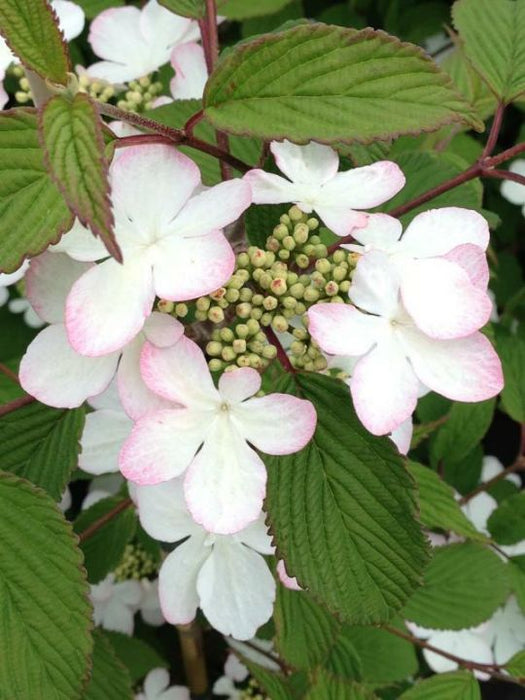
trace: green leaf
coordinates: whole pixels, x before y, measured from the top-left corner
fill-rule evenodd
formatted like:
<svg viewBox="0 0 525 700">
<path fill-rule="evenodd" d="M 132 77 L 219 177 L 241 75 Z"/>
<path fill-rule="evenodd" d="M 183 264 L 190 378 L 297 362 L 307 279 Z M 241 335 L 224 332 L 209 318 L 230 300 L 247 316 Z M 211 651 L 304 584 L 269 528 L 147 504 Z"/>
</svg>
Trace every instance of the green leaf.
<svg viewBox="0 0 525 700">
<path fill-rule="evenodd" d="M 447 673 L 436 675 L 428 679 L 421 681 L 400 696 L 400 700 L 446 700 L 477 700 L 481 700 L 481 695 L 478 682 L 472 674 L 466 671 L 456 671 L 458 672 Z"/>
<path fill-rule="evenodd" d="M 497 100 L 496 98 L 472 67 L 466 58 L 461 46 L 456 46 L 454 50 L 444 58 L 441 64 L 442 69 L 446 71 L 451 77 L 457 88 L 473 106 L 476 111 L 482 119 L 486 119 L 494 113 L 497 105 Z"/>
<path fill-rule="evenodd" d="M 67 84 L 67 72 L 71 70 L 66 44 L 58 27 L 56 16 L 49 3 L 44 0 L 2 0 L 0 4 L 0 25 L 2 34 L 13 51 L 27 68 L 56 83 Z"/>
<path fill-rule="evenodd" d="M 89 228 L 95 236 L 99 236 L 110 254 L 118 260 L 122 262 L 122 255 L 113 232 L 114 222 L 109 195 L 108 169 L 101 120 L 94 104 L 87 94 L 77 93 L 72 100 L 65 96 L 57 95 L 51 98 L 45 105 L 40 115 L 41 136 L 45 153 L 45 161 L 49 168 L 51 176 L 63 194 L 71 210 L 83 225 Z"/>
<path fill-rule="evenodd" d="M 218 0 L 217 5 L 219 14 L 226 17 L 231 20 L 243 20 L 255 17 L 259 17 L 280 11 L 293 0 L 259 0 L 256 2 L 246 2 L 246 0 Z"/>
<path fill-rule="evenodd" d="M 277 33 L 263 35 L 237 46 L 223 57 L 207 84 L 204 97 L 205 115 L 216 127 L 231 133 L 257 136 L 267 140 L 287 138 L 303 143 L 312 139 L 326 143 L 384 140 L 400 134 L 432 130 L 449 123 L 464 122 L 476 128 L 481 128 L 470 107 L 453 89 L 451 80 L 417 47 L 400 43 L 397 39 L 370 29 L 359 31 L 340 27 L 311 23 Z"/>
<path fill-rule="evenodd" d="M 134 509 L 130 507 L 128 500 L 118 496 L 113 496 L 97 502 L 79 515 L 74 524 L 74 531 L 80 535 L 91 525 L 108 514 L 120 505 L 124 506 L 117 514 L 108 520 L 90 536 L 82 541 L 80 546 L 84 554 L 89 583 L 97 583 L 101 580 L 120 563 L 126 545 L 132 538 L 135 532 L 136 520 Z"/>
<path fill-rule="evenodd" d="M 131 700 L 135 697 L 132 688 L 132 682 L 128 670 L 120 660 L 106 634 L 101 629 L 95 629 L 93 633 L 94 643 L 92 675 L 81 700 Z"/>
<path fill-rule="evenodd" d="M 314 678 L 304 700 L 336 700 L 374 700 L 377 696 L 370 689 L 365 686 L 339 678 L 333 676 L 323 669 L 319 669 Z"/>
<path fill-rule="evenodd" d="M 509 584 L 505 565 L 496 554 L 479 543 L 468 542 L 461 544 L 455 544 L 435 549 L 433 558 L 426 571 L 424 585 L 415 592 L 405 607 L 403 613 L 404 617 L 424 627 L 454 630 L 475 626 L 488 619 L 498 606 L 503 603 L 508 593 Z"/>
<path fill-rule="evenodd" d="M 205 15 L 206 7 L 205 0 L 159 0 L 159 4 L 176 14 L 186 17 L 197 19 L 203 18 Z"/>
<path fill-rule="evenodd" d="M 508 565 L 509 569 L 509 575 L 511 588 L 515 595 L 518 603 L 522 611 L 525 613 L 525 555 L 511 557 Z"/>
<path fill-rule="evenodd" d="M 439 478 L 433 470 L 415 462 L 409 461 L 408 466 L 409 470 L 415 479 L 419 489 L 420 515 L 422 523 L 431 529 L 436 528 L 453 531 L 457 534 L 474 539 L 485 540 L 485 536 L 477 531 L 462 511 L 458 503 L 455 499 L 453 489 Z"/>
<path fill-rule="evenodd" d="M 520 679 L 525 680 L 525 651 L 522 651 L 515 654 L 510 660 L 505 663 L 505 668 L 512 676 Z"/>
<path fill-rule="evenodd" d="M 491 424 L 494 413 L 496 398 L 476 403 L 466 403 L 454 402 L 445 423 L 440 429 L 432 443 L 430 451 L 431 465 L 437 465 L 442 461 L 450 463 L 459 462 L 465 458 L 483 438 Z"/>
<path fill-rule="evenodd" d="M 59 501 L 72 472 L 76 468 L 80 449 L 79 443 L 84 424 L 84 409 L 80 408 L 72 410 L 51 408 L 36 401 L 4 416 L 0 422 L 0 442 L 2 446 L 0 453 L 0 469 L 12 472 L 27 479 L 46 490 L 55 501 Z"/>
<path fill-rule="evenodd" d="M 198 100 L 177 100 L 169 105 L 165 105 L 145 113 L 144 116 L 174 128 L 183 128 L 188 119 L 202 108 L 202 103 Z M 193 148 L 182 146 L 177 148 L 191 158 L 199 166 L 204 184 L 211 186 L 221 181 L 220 163 L 218 159 L 208 154 Z M 233 136 L 229 138 L 230 150 L 232 154 L 249 165 L 256 165 L 260 156 L 262 144 L 259 140 L 250 138 L 242 138 Z M 211 144 L 215 144 L 215 128 L 206 120 L 201 120 L 195 127 L 193 132 L 196 137 Z"/>
<path fill-rule="evenodd" d="M 1 630 L 0 635 L 4 642 L 0 656 L 0 697 L 7 698 L 58 700 L 79 698 L 88 673 L 89 656 L 92 646 L 89 632 L 92 624 L 87 584 L 82 566 L 82 556 L 75 543 L 71 528 L 49 496 L 28 482 L 8 473 L 1 473 L 0 478 L 0 511 L 2 515 L 2 536 L 0 540 L 0 598 L 2 602 Z"/>
<path fill-rule="evenodd" d="M 511 545 L 525 539 L 525 492 L 520 492 L 504 500 L 491 514 L 487 523 L 489 531 L 497 543 L 504 545 Z"/>
<path fill-rule="evenodd" d="M 280 204 L 270 205 L 261 205 L 251 206 L 245 213 L 244 219 L 247 238 L 250 244 L 265 249 L 267 239 L 272 233 L 274 228 L 279 224 L 280 216 L 286 212 L 286 205 Z"/>
<path fill-rule="evenodd" d="M 365 624 L 386 621 L 420 583 L 422 570 L 427 560 L 425 541 L 415 516 L 416 506 L 414 485 L 392 443 L 386 438 L 374 438 L 361 425 L 354 412 L 347 387 L 338 380 L 314 373 L 285 378 L 278 390 L 290 393 L 299 393 L 314 404 L 318 417 L 317 429 L 313 439 L 301 452 L 287 456 L 267 458 L 268 480 L 266 507 L 278 551 L 285 560 L 290 574 L 298 577 L 299 583 L 344 620 Z"/>
<path fill-rule="evenodd" d="M 482 445 L 478 445 L 463 459 L 456 462 L 450 462 L 448 461 L 444 463 L 444 480 L 455 488 L 462 495 L 469 493 L 478 485 L 481 475 L 483 458 L 484 456 Z"/>
<path fill-rule="evenodd" d="M 463 172 L 468 165 L 462 160 L 450 154 L 436 153 L 425 151 L 403 152 L 398 155 L 391 154 L 391 158 L 395 160 L 406 176 L 407 181 L 405 187 L 393 198 L 376 210 L 378 211 L 390 211 L 410 201 L 435 186 Z M 479 180 L 472 180 L 437 197 L 432 200 L 432 207 L 459 206 L 480 210 L 482 199 L 482 188 Z M 416 215 L 430 208 L 427 203 L 412 210 L 399 218 L 405 227 Z"/>
<path fill-rule="evenodd" d="M 75 0 L 76 4 L 82 8 L 85 14 L 87 19 L 93 19 L 104 10 L 114 7 L 119 7 L 125 4 L 124 0 Z"/>
<path fill-rule="evenodd" d="M 38 137 L 36 111 L 31 109 L 17 109 L 0 113 L 0 272 L 11 272 L 18 268 L 24 258 L 42 252 L 49 244 L 58 242 L 62 234 L 72 227 L 73 217 L 66 205 L 61 194 L 47 173 Z"/>
<path fill-rule="evenodd" d="M 452 11 L 453 22 L 463 41 L 466 56 L 497 97 L 507 102 L 511 102 L 525 91 L 525 0 L 459 0 L 454 5 Z"/>
<path fill-rule="evenodd" d="M 131 678 L 131 682 L 135 684 L 143 679 L 151 669 L 162 667 L 168 667 L 167 661 L 160 656 L 154 649 L 141 639 L 114 631 L 104 630 L 104 635 L 109 641 L 114 651 L 121 662 L 127 668 Z"/>
<path fill-rule="evenodd" d="M 525 363 L 525 339 L 511 333 L 498 326 L 496 334 L 496 347 L 502 364 L 505 383 L 501 396 L 501 400 L 504 410 L 517 422 L 525 422 L 525 374 L 523 370 Z"/>
</svg>

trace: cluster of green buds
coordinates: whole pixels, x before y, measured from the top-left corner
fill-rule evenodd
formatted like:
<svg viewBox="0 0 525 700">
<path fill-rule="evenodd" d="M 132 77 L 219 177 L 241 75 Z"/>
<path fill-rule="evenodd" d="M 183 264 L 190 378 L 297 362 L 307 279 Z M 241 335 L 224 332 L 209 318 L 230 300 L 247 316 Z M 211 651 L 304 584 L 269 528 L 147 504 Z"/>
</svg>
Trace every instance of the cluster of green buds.
<svg viewBox="0 0 525 700">
<path fill-rule="evenodd" d="M 187 304 L 183 303 L 176 303 L 170 300 L 160 299 L 157 303 L 157 310 L 162 313 L 170 314 L 178 318 L 184 318 L 188 315 L 189 309 Z"/>
<path fill-rule="evenodd" d="M 220 329 L 215 329 L 212 333 L 211 339 L 206 346 L 206 352 L 210 358 L 209 365 L 211 371 L 219 371 L 233 366 L 250 367 L 259 370 L 265 369 L 271 360 L 275 358 L 277 354 L 276 348 L 268 342 L 265 334 L 261 329 L 260 322 L 253 318 L 247 318 L 246 322 L 238 323 L 232 327 L 224 327 Z"/>
<path fill-rule="evenodd" d="M 123 97 L 118 100 L 117 105 L 119 108 L 127 111 L 138 113 L 151 109 L 155 100 L 162 93 L 163 87 L 162 83 L 158 81 L 153 81 L 150 76 L 145 76 L 139 79 L 131 81 L 128 85 L 128 89 Z"/>
<path fill-rule="evenodd" d="M 103 80 L 91 77 L 86 73 L 82 73 L 78 78 L 78 83 L 79 91 L 87 94 L 95 100 L 104 103 L 108 102 L 115 94 L 115 89 L 113 85 Z"/>
<path fill-rule="evenodd" d="M 313 233 L 319 226 L 319 222 L 315 217 L 310 217 L 294 205 L 284 214 L 280 217 L 280 221 L 266 241 L 266 249 L 274 253 L 279 260 L 291 263 L 300 269 L 307 269 L 310 265 L 310 258 L 320 258 L 327 255 L 327 249 L 319 236 Z"/>
<path fill-rule="evenodd" d="M 139 580 L 156 576 L 159 567 L 155 560 L 138 544 L 129 542 L 126 546 L 120 563 L 114 571 L 116 581 L 123 581 L 132 579 Z"/>
<path fill-rule="evenodd" d="M 18 88 L 15 92 L 15 98 L 18 104 L 23 105 L 32 101 L 32 95 L 28 79 L 27 79 L 24 68 L 20 65 L 11 64 L 8 70 L 8 75 L 14 77 L 18 82 Z"/>
<path fill-rule="evenodd" d="M 246 687 L 242 690 L 240 692 L 239 696 L 241 700 L 269 700 L 269 698 L 264 692 L 261 688 L 257 681 L 253 677 L 250 678 Z"/>
</svg>

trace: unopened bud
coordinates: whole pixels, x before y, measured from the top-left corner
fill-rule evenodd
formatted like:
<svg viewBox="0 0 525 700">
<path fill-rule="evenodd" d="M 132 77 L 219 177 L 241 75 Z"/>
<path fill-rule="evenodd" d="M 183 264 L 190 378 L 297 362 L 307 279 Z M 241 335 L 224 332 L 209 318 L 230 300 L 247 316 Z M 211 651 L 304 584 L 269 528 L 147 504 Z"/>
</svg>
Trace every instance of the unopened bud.
<svg viewBox="0 0 525 700">
<path fill-rule="evenodd" d="M 222 349 L 222 343 L 215 341 L 209 341 L 206 346 L 206 353 L 212 357 L 217 357 L 221 355 Z"/>
<path fill-rule="evenodd" d="M 159 312 L 164 313 L 170 313 L 174 310 L 175 306 L 173 301 L 163 299 L 159 299 L 157 303 L 157 308 Z"/>
<path fill-rule="evenodd" d="M 188 306 L 184 303 L 177 303 L 175 307 L 175 313 L 178 317 L 183 318 L 187 315 L 189 311 Z"/>
<path fill-rule="evenodd" d="M 265 345 L 262 351 L 262 356 L 266 359 L 270 359 L 268 360 L 274 359 L 277 355 L 277 350 L 275 346 L 271 345 L 267 344 L 269 345 Z"/>
<path fill-rule="evenodd" d="M 230 288 L 226 290 L 225 299 L 228 303 L 234 303 L 238 301 L 240 296 L 239 289 Z"/>
<path fill-rule="evenodd" d="M 309 265 L 309 260 L 308 256 L 302 253 L 298 255 L 297 255 L 295 259 L 295 262 L 297 266 L 301 269 L 306 269 Z"/>
<path fill-rule="evenodd" d="M 207 312 L 203 311 L 196 310 L 195 313 L 195 320 L 200 322 L 204 322 L 208 319 Z"/>
<path fill-rule="evenodd" d="M 325 286 L 324 290 L 327 295 L 328 296 L 332 297 L 338 294 L 339 290 L 339 288 L 338 284 L 334 281 L 329 281 Z"/>
<path fill-rule="evenodd" d="M 219 333 L 221 340 L 227 343 L 230 343 L 234 341 L 235 335 L 233 331 L 229 328 L 222 328 Z"/>
<path fill-rule="evenodd" d="M 263 304 L 264 298 L 262 294 L 254 294 L 252 298 L 252 304 L 256 306 L 259 306 Z"/>
<path fill-rule="evenodd" d="M 237 266 L 240 268 L 244 268 L 248 266 L 250 262 L 250 258 L 246 252 L 241 252 L 237 257 Z"/>
<path fill-rule="evenodd" d="M 294 205 L 289 209 L 288 214 L 292 222 L 299 222 L 306 218 L 303 211 L 296 205 Z"/>
<path fill-rule="evenodd" d="M 273 236 L 279 241 L 283 240 L 285 237 L 289 235 L 289 231 L 287 226 L 282 223 L 280 224 L 274 228 L 273 232 Z"/>
<path fill-rule="evenodd" d="M 221 323 L 224 319 L 224 314 L 223 309 L 218 306 L 213 306 L 208 310 L 207 315 L 208 320 L 214 323 Z"/>
<path fill-rule="evenodd" d="M 236 359 L 236 354 L 231 346 L 225 346 L 227 347 L 223 347 L 221 354 L 222 359 L 226 362 L 230 362 Z"/>
<path fill-rule="evenodd" d="M 271 251 L 276 252 L 278 251 L 280 247 L 280 243 L 278 239 L 272 236 L 268 237 L 266 241 L 266 245 L 267 251 Z"/>
<path fill-rule="evenodd" d="M 293 237 L 296 242 L 301 245 L 305 243 L 308 239 L 310 232 L 308 225 L 304 223 L 297 223 L 294 228 Z"/>
<path fill-rule="evenodd" d="M 340 282 L 344 280 L 346 278 L 347 274 L 347 267 L 346 267 L 342 265 L 335 267 L 332 271 L 332 277 L 336 282 Z"/>
<path fill-rule="evenodd" d="M 346 260 L 347 256 L 346 252 L 340 249 L 337 249 L 333 254 L 333 259 L 334 263 L 338 264 Z"/>
<path fill-rule="evenodd" d="M 284 294 L 287 290 L 287 285 L 284 279 L 280 278 L 275 278 L 270 285 L 270 289 L 275 296 L 280 296 Z"/>
<path fill-rule="evenodd" d="M 215 372 L 219 371 L 224 367 L 224 363 L 219 359 L 218 358 L 214 358 L 209 361 L 208 365 L 211 372 Z"/>
<path fill-rule="evenodd" d="M 316 230 L 319 226 L 319 221 L 315 218 L 313 217 L 308 219 L 306 223 L 310 231 Z"/>
<path fill-rule="evenodd" d="M 250 359 L 248 355 L 240 355 L 236 358 L 236 362 L 239 367 L 250 367 Z"/>
<path fill-rule="evenodd" d="M 305 354 L 306 350 L 306 345 L 302 342 L 298 340 L 291 342 L 290 349 L 291 353 L 296 356 L 301 356 Z"/>
<path fill-rule="evenodd" d="M 254 319 L 248 319 L 247 323 L 246 324 L 249 330 L 250 335 L 254 335 L 260 331 L 260 325 L 258 321 Z"/>
<path fill-rule="evenodd" d="M 221 299 L 225 296 L 226 292 L 226 288 L 222 287 L 209 294 L 211 299 L 217 301 Z"/>
<path fill-rule="evenodd" d="M 267 311 L 271 311 L 277 308 L 278 304 L 278 302 L 276 298 L 272 296 L 268 296 L 263 299 L 263 306 Z"/>
<path fill-rule="evenodd" d="M 250 260 L 251 264 L 255 267 L 261 267 L 265 266 L 266 262 L 266 251 L 262 250 L 263 249 L 256 248 L 250 256 Z"/>
<path fill-rule="evenodd" d="M 250 316 L 252 311 L 252 307 L 250 303 L 244 302 L 236 306 L 236 314 L 239 318 L 248 319 Z"/>
<path fill-rule="evenodd" d="M 296 247 L 296 243 L 293 237 L 289 235 L 283 239 L 282 244 L 283 246 L 286 250 L 291 251 Z"/>
<path fill-rule="evenodd" d="M 200 311 L 208 311 L 211 305 L 211 300 L 207 297 L 201 297 L 196 300 L 196 308 Z"/>
<path fill-rule="evenodd" d="M 280 223 L 281 223 L 288 227 L 290 225 L 291 221 L 290 216 L 289 218 L 288 214 L 284 214 L 280 216 Z"/>
<path fill-rule="evenodd" d="M 318 290 L 312 286 L 306 288 L 303 297 L 306 302 L 311 303 L 317 302 L 319 300 L 320 294 Z"/>
<path fill-rule="evenodd" d="M 259 321 L 263 314 L 263 310 L 259 307 L 252 307 L 251 316 L 251 318 Z"/>
<path fill-rule="evenodd" d="M 271 313 L 267 312 L 261 316 L 260 323 L 262 326 L 266 327 L 270 325 L 273 317 Z"/>
<path fill-rule="evenodd" d="M 340 292 L 347 294 L 349 291 L 351 284 L 350 280 L 345 279 L 339 284 L 339 288 Z"/>
<path fill-rule="evenodd" d="M 282 248 L 278 253 L 280 260 L 288 260 L 290 257 L 290 251 L 284 248 Z"/>
<path fill-rule="evenodd" d="M 275 332 L 286 332 L 289 326 L 288 322 L 284 316 L 280 315 L 274 317 L 271 324 L 272 328 Z"/>
<path fill-rule="evenodd" d="M 247 347 L 246 342 L 244 339 L 236 338 L 233 342 L 232 346 L 233 350 L 237 355 L 241 354 L 245 352 Z"/>
</svg>

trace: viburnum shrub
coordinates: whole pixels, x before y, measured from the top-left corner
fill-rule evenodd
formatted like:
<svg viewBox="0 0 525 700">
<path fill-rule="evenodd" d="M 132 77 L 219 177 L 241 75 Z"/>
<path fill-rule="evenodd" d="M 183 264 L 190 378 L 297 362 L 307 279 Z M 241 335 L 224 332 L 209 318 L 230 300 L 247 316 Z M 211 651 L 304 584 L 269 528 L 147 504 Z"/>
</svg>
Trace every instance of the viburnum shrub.
<svg viewBox="0 0 525 700">
<path fill-rule="evenodd" d="M 523 287 L 525 176 L 525 0 L 126 0 L 0 0 L 0 524 L 0 698 L 19 700 L 182 700 L 217 697 L 283 700 L 468 700 L 521 697 L 525 683 L 525 503 L 520 472 L 525 471 L 525 297 Z"/>
</svg>

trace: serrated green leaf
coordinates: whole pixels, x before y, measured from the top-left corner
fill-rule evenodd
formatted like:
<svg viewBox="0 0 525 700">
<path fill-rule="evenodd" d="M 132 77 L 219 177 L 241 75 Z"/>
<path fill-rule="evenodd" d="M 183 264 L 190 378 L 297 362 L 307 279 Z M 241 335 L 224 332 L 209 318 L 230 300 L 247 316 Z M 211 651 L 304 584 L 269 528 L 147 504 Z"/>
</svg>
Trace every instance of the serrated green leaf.
<svg viewBox="0 0 525 700">
<path fill-rule="evenodd" d="M 122 262 L 122 255 L 113 232 L 114 220 L 109 196 L 108 167 L 102 130 L 102 123 L 95 106 L 87 94 L 77 93 L 73 99 L 60 95 L 53 96 L 45 105 L 40 115 L 40 125 L 42 142 L 45 152 L 45 161 L 49 168 L 51 176 L 63 194 L 69 207 L 83 225 L 89 228 L 94 235 L 100 237 L 110 254 L 118 260 Z"/>
<path fill-rule="evenodd" d="M 198 112 L 203 107 L 200 100 L 177 100 L 169 105 L 165 105 L 145 113 L 145 116 L 174 128 L 182 128 L 189 118 Z M 221 181 L 220 163 L 218 159 L 202 151 L 183 146 L 177 148 L 190 157 L 199 166 L 204 184 L 211 186 Z M 251 138 L 241 138 L 233 136 L 229 138 L 230 151 L 233 155 L 249 165 L 256 165 L 260 156 L 262 144 L 259 140 Z M 215 144 L 215 128 L 206 120 L 201 120 L 193 130 L 194 135 L 208 143 Z"/>
<path fill-rule="evenodd" d="M 92 675 L 81 700 L 131 700 L 135 697 L 132 688 L 132 682 L 128 670 L 120 660 L 108 637 L 102 630 L 96 629 L 93 633 L 94 642 Z"/>
<path fill-rule="evenodd" d="M 462 511 L 458 503 L 455 499 L 453 489 L 439 478 L 433 470 L 415 462 L 409 461 L 408 468 L 415 479 L 419 490 L 420 515 L 422 523 L 430 528 L 436 528 L 453 531 L 457 534 L 474 539 L 485 540 L 485 536 L 477 531 Z"/>
<path fill-rule="evenodd" d="M 504 500 L 491 514 L 487 523 L 488 528 L 492 536 L 498 544 L 507 545 L 511 545 L 525 539 L 525 493 L 523 491 Z"/>
<path fill-rule="evenodd" d="M 338 380 L 315 374 L 297 374 L 286 378 L 279 390 L 289 393 L 299 393 L 315 405 L 318 417 L 317 430 L 309 445 L 294 455 L 267 458 L 268 480 L 266 507 L 278 550 L 285 560 L 290 574 L 298 577 L 300 584 L 343 619 L 356 623 L 367 624 L 387 620 L 420 583 L 422 570 L 427 560 L 427 549 L 416 517 L 415 486 L 389 439 L 372 437 L 361 425 L 354 412 L 347 387 Z"/>
<path fill-rule="evenodd" d="M 206 8 L 205 0 L 159 0 L 159 4 L 176 14 L 186 17 L 197 19 L 203 18 L 205 16 Z"/>
<path fill-rule="evenodd" d="M 89 537 L 82 541 L 80 545 L 85 557 L 85 563 L 90 583 L 98 583 L 120 563 L 126 545 L 132 538 L 135 532 L 136 524 L 136 516 L 133 508 L 126 506 L 104 524 Z M 79 515 L 74 524 L 74 531 L 80 535 L 92 524 L 128 500 L 118 496 L 113 496 L 97 502 Z"/>
<path fill-rule="evenodd" d="M 82 8 L 85 14 L 87 19 L 93 19 L 101 12 L 109 8 L 119 7 L 125 4 L 125 0 L 75 0 L 76 4 Z"/>
<path fill-rule="evenodd" d="M 59 29 L 55 13 L 48 2 L 44 0 L 3 0 L 0 4 L 0 23 L 1 33 L 13 51 L 26 67 L 36 72 L 42 77 L 57 83 L 66 84 L 67 80 L 67 72 L 71 69 L 66 45 Z"/>
<path fill-rule="evenodd" d="M 0 442 L 2 446 L 0 453 L 0 469 L 12 472 L 43 488 L 55 501 L 59 501 L 72 472 L 76 468 L 80 449 L 79 443 L 84 424 L 84 409 L 80 408 L 72 410 L 51 408 L 37 402 L 33 402 L 3 417 L 0 423 Z"/>
<path fill-rule="evenodd" d="M 445 423 L 439 430 L 431 444 L 430 455 L 432 465 L 437 465 L 441 462 L 454 463 L 459 462 L 465 458 L 483 438 L 491 424 L 494 413 L 496 398 L 476 403 L 466 403 L 454 402 Z"/>
<path fill-rule="evenodd" d="M 464 44 L 464 50 L 467 57 L 498 98 L 510 103 L 525 91 L 525 0 L 458 0 L 453 7 L 452 14 L 454 25 L 459 32 Z"/>
<path fill-rule="evenodd" d="M 254 663 L 242 656 L 242 662 L 248 668 L 250 675 L 254 677 L 258 683 L 272 700 L 293 700 L 294 697 L 288 684 L 288 679 L 281 674 L 273 672 Z"/>
<path fill-rule="evenodd" d="M 79 699 L 87 674 L 92 643 L 89 633 L 92 624 L 87 584 L 82 566 L 82 556 L 75 543 L 71 528 L 49 496 L 23 479 L 4 472 L 0 476 L 0 511 L 2 515 L 2 536 L 0 540 L 0 597 L 2 601 L 2 614 L 0 618 L 0 636 L 4 641 L 0 658 L 0 697 L 42 700 Z"/>
<path fill-rule="evenodd" d="M 473 106 L 482 119 L 486 119 L 494 113 L 497 105 L 497 99 L 482 80 L 465 57 L 463 49 L 458 45 L 454 50 L 443 59 L 441 66 L 450 76 L 457 88 Z"/>
<path fill-rule="evenodd" d="M 502 364 L 505 383 L 501 396 L 501 400 L 504 410 L 517 422 L 525 422 L 525 374 L 522 370 L 525 366 L 525 339 L 511 333 L 498 326 L 496 334 L 496 347 Z"/>
<path fill-rule="evenodd" d="M 513 677 L 525 680 L 525 651 L 522 651 L 515 654 L 510 660 L 505 663 L 505 668 Z"/>
<path fill-rule="evenodd" d="M 131 637 L 125 634 L 119 632 L 104 630 L 103 634 L 109 641 L 115 653 L 121 662 L 127 668 L 131 678 L 131 682 L 135 684 L 143 679 L 151 669 L 162 667 L 167 668 L 169 663 L 160 656 L 155 649 L 142 640 L 136 637 Z"/>
<path fill-rule="evenodd" d="M 35 255 L 43 251 L 49 244 L 58 242 L 62 234 L 72 227 L 73 217 L 66 205 L 61 194 L 47 173 L 38 137 L 36 111 L 29 109 L 16 109 L 0 113 L 0 272 L 11 272 L 18 268 L 25 257 Z"/>
<path fill-rule="evenodd" d="M 419 682 L 414 686 L 400 696 L 400 700 L 446 700 L 477 700 L 481 700 L 481 695 L 478 682 L 472 674 L 466 671 L 458 671 L 456 672 L 440 674 Z"/>
<path fill-rule="evenodd" d="M 263 36 L 237 46 L 223 57 L 207 84 L 204 96 L 205 115 L 217 128 L 231 133 L 253 135 L 267 140 L 287 138 L 303 143 L 312 139 L 325 143 L 345 143 L 384 140 L 400 134 L 436 129 L 445 124 L 460 122 L 481 128 L 470 107 L 453 89 L 451 80 L 416 46 L 404 44 L 382 32 L 366 29 L 361 31 L 314 23 Z"/>
<path fill-rule="evenodd" d="M 523 613 L 525 613 L 525 555 L 511 557 L 508 565 L 509 567 L 509 575 L 511 588 L 515 595 L 518 603 Z"/>
<path fill-rule="evenodd" d="M 256 2 L 246 2 L 246 0 L 218 0 L 217 5 L 219 14 L 233 20 L 245 20 L 254 17 L 259 17 L 280 11 L 293 0 L 259 0 Z"/>
<path fill-rule="evenodd" d="M 505 565 L 496 554 L 479 543 L 468 542 L 461 544 L 455 544 L 435 549 L 433 558 L 426 571 L 424 585 L 413 594 L 404 609 L 403 616 L 421 626 L 436 629 L 456 630 L 475 626 L 488 619 L 499 605 L 503 603 L 508 593 L 509 584 Z"/>
<path fill-rule="evenodd" d="M 373 691 L 365 686 L 333 676 L 323 669 L 319 669 L 316 673 L 311 685 L 303 700 L 342 700 L 375 700 L 377 696 L 373 692 Z"/>
</svg>

